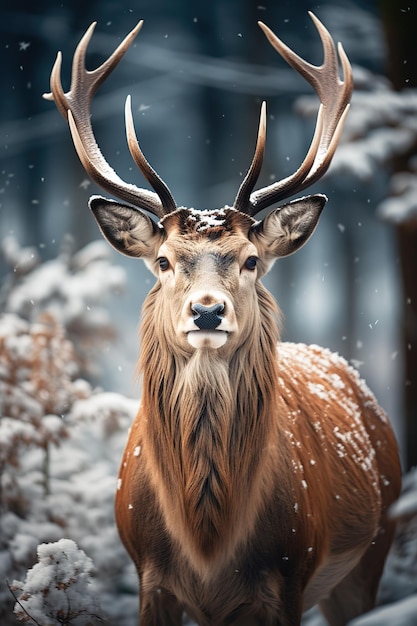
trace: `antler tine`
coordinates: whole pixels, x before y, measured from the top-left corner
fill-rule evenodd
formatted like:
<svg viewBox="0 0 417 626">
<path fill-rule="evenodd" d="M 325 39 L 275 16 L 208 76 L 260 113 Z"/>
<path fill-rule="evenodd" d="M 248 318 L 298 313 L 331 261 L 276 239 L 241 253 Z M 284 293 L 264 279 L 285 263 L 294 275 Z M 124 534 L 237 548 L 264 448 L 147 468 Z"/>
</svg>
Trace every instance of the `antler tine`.
<svg viewBox="0 0 417 626">
<path fill-rule="evenodd" d="M 131 108 L 131 96 L 129 95 L 126 100 L 125 107 L 125 121 L 127 141 L 130 152 L 133 159 L 146 178 L 158 195 L 167 214 L 176 210 L 176 203 L 168 187 L 151 166 L 144 155 L 137 140 Z"/>
<path fill-rule="evenodd" d="M 261 109 L 258 133 L 257 141 L 254 156 L 250 167 L 239 189 L 233 205 L 239 211 L 244 212 L 248 205 L 249 197 L 258 178 L 262 167 L 264 157 L 266 140 L 266 104 L 265 100 L 262 104 Z"/>
<path fill-rule="evenodd" d="M 300 168 L 293 175 L 263 189 L 258 192 L 251 193 L 259 175 L 265 150 L 266 130 L 266 118 L 262 146 L 262 154 L 257 156 L 261 149 L 259 139 L 259 135 L 254 157 L 250 168 L 245 178 L 240 187 L 233 206 L 239 211 L 253 215 L 259 212 L 264 208 L 279 200 L 288 196 L 288 188 L 290 184 L 296 187 L 306 176 L 311 169 L 319 147 L 321 137 L 323 112 L 323 105 L 320 105 L 314 135 L 308 152 Z M 256 194 L 263 192 L 265 194 L 262 198 L 262 205 L 258 204 L 255 198 Z M 278 184 L 282 190 L 282 195 L 277 196 Z M 258 168 L 254 167 L 255 162 L 258 162 Z"/>
<path fill-rule="evenodd" d="M 62 56 L 59 52 L 51 73 L 51 93 L 43 95 L 45 99 L 53 100 L 63 116 L 68 120 L 74 144 L 78 155 L 87 172 L 95 182 L 118 197 L 147 210 L 160 218 L 177 207 L 168 189 L 155 173 L 155 177 L 149 177 L 149 173 L 152 169 L 144 157 L 140 163 L 135 160 L 142 172 L 151 184 L 158 179 L 160 183 L 154 193 L 127 183 L 118 176 L 104 158 L 95 139 L 90 120 L 90 107 L 92 99 L 98 88 L 120 61 L 143 25 L 142 19 L 124 39 L 108 59 L 95 69 L 90 71 L 85 68 L 85 60 L 87 49 L 95 28 L 96 22 L 92 23 L 80 41 L 74 53 L 70 91 L 64 93 L 61 81 L 61 72 Z M 164 185 L 163 200 L 159 195 L 159 191 Z M 171 201 L 165 206 L 167 195 L 167 190 Z"/>
<path fill-rule="evenodd" d="M 351 66 L 341 44 L 337 45 L 343 72 L 343 81 L 340 80 L 339 73 L 338 57 L 332 37 L 322 23 L 310 12 L 310 16 L 316 26 L 323 44 L 324 60 L 322 66 L 314 66 L 300 57 L 287 46 L 263 23 L 258 23 L 271 44 L 284 59 L 312 85 L 321 101 L 314 136 L 308 154 L 298 170 L 291 176 L 250 194 L 246 193 L 246 208 L 239 209 L 253 216 L 264 208 L 305 188 L 320 178 L 327 171 L 337 146 L 348 110 L 353 84 Z M 247 190 L 252 183 L 252 190 L 256 181 L 254 177 L 249 184 L 246 177 L 241 187 L 245 184 Z M 241 195 L 240 189 L 237 198 Z"/>
</svg>

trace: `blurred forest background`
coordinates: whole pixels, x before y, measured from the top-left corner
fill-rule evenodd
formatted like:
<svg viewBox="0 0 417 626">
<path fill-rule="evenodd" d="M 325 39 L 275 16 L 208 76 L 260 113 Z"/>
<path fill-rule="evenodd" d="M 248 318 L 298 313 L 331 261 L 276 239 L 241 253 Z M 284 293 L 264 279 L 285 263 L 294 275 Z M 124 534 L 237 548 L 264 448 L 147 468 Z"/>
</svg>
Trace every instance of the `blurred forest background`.
<svg viewBox="0 0 417 626">
<path fill-rule="evenodd" d="M 126 96 L 131 93 L 138 137 L 148 159 L 169 186 L 178 204 L 203 209 L 230 204 L 252 157 L 261 100 L 268 102 L 268 130 L 267 151 L 260 186 L 293 172 L 305 156 L 313 132 L 317 103 L 309 86 L 272 50 L 256 23 L 262 19 L 292 48 L 313 63 L 321 64 L 322 44 L 306 11 L 312 10 L 343 45 L 354 67 L 356 89 L 341 151 L 327 177 L 310 191 L 327 193 L 329 201 L 313 240 L 298 254 L 277 263 L 265 282 L 277 298 L 285 316 L 283 339 L 321 344 L 339 352 L 356 365 L 392 419 L 401 444 L 404 464 L 416 464 L 416 299 L 416 211 L 401 203 L 399 216 L 383 203 L 406 192 L 391 188 L 394 172 L 413 174 L 417 145 L 416 58 L 414 50 L 417 16 L 416 4 L 402 0 L 352 0 L 317 3 L 306 0 L 212 0 L 208 2 L 157 0 L 21 1 L 2 0 L 0 10 L 2 85 L 0 133 L 0 238 L 13 235 L 20 246 L 35 245 L 44 260 L 55 257 L 66 235 L 71 234 L 75 251 L 100 236 L 86 205 L 89 195 L 101 192 L 87 179 L 73 148 L 67 126 L 53 105 L 40 97 L 49 89 L 49 75 L 58 49 L 63 51 L 63 85 L 68 89 L 72 54 L 81 36 L 92 21 L 99 21 L 86 60 L 91 69 L 103 61 L 139 19 L 145 19 L 144 27 L 124 59 L 97 94 L 93 107 L 93 124 L 99 144 L 108 161 L 127 182 L 148 186 L 132 165 L 125 141 L 123 108 Z M 133 377 L 138 350 L 137 327 L 141 304 L 154 279 L 142 263 L 115 256 L 113 260 L 124 267 L 128 277 L 125 293 L 109 306 L 118 338 L 104 345 L 100 356 L 101 372 L 96 382 L 135 398 L 141 393 Z M 6 264 L 0 260 L 0 276 L 6 276 Z"/>
</svg>

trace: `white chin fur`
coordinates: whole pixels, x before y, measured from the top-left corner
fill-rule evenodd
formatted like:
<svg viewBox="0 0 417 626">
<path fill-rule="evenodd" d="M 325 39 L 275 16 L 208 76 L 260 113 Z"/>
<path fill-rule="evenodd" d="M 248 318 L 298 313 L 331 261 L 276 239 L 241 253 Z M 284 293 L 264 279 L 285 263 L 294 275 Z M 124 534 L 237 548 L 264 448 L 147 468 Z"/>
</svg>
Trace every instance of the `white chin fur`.
<svg viewBox="0 0 417 626">
<path fill-rule="evenodd" d="M 226 343 L 227 339 L 227 332 L 223 331 L 205 331 L 200 330 L 196 331 L 191 331 L 187 333 L 187 338 L 190 345 L 196 349 L 207 348 L 217 349 L 221 347 Z"/>
</svg>

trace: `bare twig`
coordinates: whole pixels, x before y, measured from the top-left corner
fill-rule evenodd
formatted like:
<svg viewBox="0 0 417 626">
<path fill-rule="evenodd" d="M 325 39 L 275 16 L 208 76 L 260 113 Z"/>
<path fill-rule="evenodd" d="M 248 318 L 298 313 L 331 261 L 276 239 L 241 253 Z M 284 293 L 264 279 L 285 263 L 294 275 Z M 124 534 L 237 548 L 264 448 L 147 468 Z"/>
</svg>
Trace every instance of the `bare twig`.
<svg viewBox="0 0 417 626">
<path fill-rule="evenodd" d="M 12 596 L 15 601 L 19 606 L 25 615 L 37 626 L 43 626 L 36 619 L 31 616 L 21 603 L 17 597 L 13 589 L 8 580 L 6 580 L 6 584 Z"/>
</svg>

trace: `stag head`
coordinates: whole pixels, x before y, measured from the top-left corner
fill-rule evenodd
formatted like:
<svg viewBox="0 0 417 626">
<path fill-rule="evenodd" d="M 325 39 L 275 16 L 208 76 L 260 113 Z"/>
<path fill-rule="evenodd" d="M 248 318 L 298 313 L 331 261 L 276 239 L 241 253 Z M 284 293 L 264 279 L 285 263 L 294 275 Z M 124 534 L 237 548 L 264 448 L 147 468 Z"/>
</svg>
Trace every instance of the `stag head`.
<svg viewBox="0 0 417 626">
<path fill-rule="evenodd" d="M 146 160 L 139 146 L 135 133 L 129 96 L 125 108 L 127 140 L 132 157 L 155 192 L 139 188 L 120 179 L 105 160 L 95 140 L 90 121 L 90 103 L 97 89 L 120 60 L 142 26 L 142 21 L 133 29 L 110 57 L 95 71 L 85 70 L 85 54 L 95 26 L 91 25 L 77 47 L 74 57 L 70 91 L 64 94 L 60 78 L 61 56 L 59 52 L 51 75 L 51 93 L 43 96 L 55 102 L 59 110 L 68 121 L 77 153 L 87 172 L 96 183 L 128 204 L 124 204 L 97 196 L 92 197 L 89 204 L 104 236 L 116 250 L 131 257 L 142 258 L 158 279 L 153 291 L 160 299 L 159 313 L 168 339 L 187 353 L 202 348 L 233 350 L 245 341 L 252 328 L 260 287 L 259 280 L 270 268 L 276 258 L 286 256 L 298 250 L 313 233 L 326 200 L 325 195 L 312 195 L 295 200 L 277 208 L 260 221 L 255 221 L 254 216 L 264 209 L 308 187 L 325 173 L 333 157 L 348 109 L 352 90 L 352 76 L 349 62 L 340 44 L 338 50 L 343 72 L 343 81 L 339 78 L 338 57 L 331 35 L 316 17 L 310 13 L 323 42 L 324 63 L 316 68 L 293 53 L 263 22 L 259 25 L 274 48 L 313 86 L 321 101 L 314 136 L 306 158 L 294 174 L 257 191 L 253 191 L 261 169 L 265 149 L 266 127 L 266 104 L 262 104 L 257 142 L 252 163 L 239 189 L 232 207 L 201 211 L 177 206 L 168 188 Z M 148 213 L 159 219 L 157 223 Z"/>
</svg>

